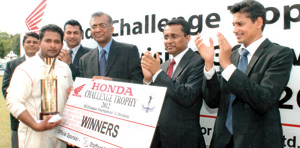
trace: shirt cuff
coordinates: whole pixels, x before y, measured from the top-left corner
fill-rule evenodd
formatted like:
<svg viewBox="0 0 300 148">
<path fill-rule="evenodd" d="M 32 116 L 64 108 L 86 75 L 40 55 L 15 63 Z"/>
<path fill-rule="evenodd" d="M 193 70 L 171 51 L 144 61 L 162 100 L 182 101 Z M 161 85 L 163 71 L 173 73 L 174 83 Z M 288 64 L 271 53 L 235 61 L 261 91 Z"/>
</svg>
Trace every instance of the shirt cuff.
<svg viewBox="0 0 300 148">
<path fill-rule="evenodd" d="M 215 69 L 214 66 L 208 71 L 206 71 L 204 66 L 204 74 L 207 80 L 210 80 L 214 74 L 215 73 Z"/>
<path fill-rule="evenodd" d="M 158 75 L 162 70 L 161 68 L 160 70 L 155 73 L 152 78 L 153 83 L 156 79 Z"/>
<path fill-rule="evenodd" d="M 152 81 L 152 79 L 150 82 L 146 82 L 143 78 L 143 84 L 146 85 L 150 85 Z"/>
<path fill-rule="evenodd" d="M 228 81 L 233 73 L 236 69 L 236 67 L 232 64 L 231 64 L 225 69 L 224 70 L 221 74 L 223 78 L 227 81 Z"/>
</svg>

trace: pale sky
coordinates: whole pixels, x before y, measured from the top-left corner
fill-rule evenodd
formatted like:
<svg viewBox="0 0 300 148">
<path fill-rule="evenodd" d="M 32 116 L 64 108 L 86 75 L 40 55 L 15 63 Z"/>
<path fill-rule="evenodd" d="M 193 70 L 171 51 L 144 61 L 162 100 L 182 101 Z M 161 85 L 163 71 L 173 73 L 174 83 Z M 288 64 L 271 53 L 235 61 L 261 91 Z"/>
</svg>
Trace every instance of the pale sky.
<svg viewBox="0 0 300 148">
<path fill-rule="evenodd" d="M 2 32 L 6 32 L 10 34 L 13 34 L 20 33 L 21 27 L 19 26 L 23 25 L 25 20 L 24 19 L 20 19 L 25 15 L 30 15 L 28 14 L 24 14 L 24 10 L 27 9 L 33 9 L 42 1 L 40 0 L 0 0 L 0 31 Z"/>
</svg>

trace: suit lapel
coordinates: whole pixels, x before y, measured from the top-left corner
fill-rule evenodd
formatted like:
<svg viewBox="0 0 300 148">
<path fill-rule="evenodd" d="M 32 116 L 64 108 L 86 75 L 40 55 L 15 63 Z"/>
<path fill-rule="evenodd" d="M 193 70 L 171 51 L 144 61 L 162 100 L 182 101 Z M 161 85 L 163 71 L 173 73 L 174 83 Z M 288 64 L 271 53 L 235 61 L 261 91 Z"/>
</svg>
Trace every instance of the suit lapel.
<svg viewBox="0 0 300 148">
<path fill-rule="evenodd" d="M 236 66 L 237 68 L 240 56 L 238 50 L 239 49 L 237 49 L 233 51 L 231 56 L 231 60 L 232 64 Z"/>
<path fill-rule="evenodd" d="M 168 60 L 161 65 L 162 70 L 166 73 L 167 73 L 170 62 L 170 59 Z"/>
<path fill-rule="evenodd" d="M 270 43 L 271 45 L 271 41 L 267 39 L 265 39 L 255 52 L 251 59 L 251 61 L 249 63 L 245 72 L 248 76 L 250 72 L 253 67 L 261 55 L 265 49 L 265 47 L 269 45 Z"/>
<path fill-rule="evenodd" d="M 97 65 L 95 66 L 91 66 L 92 68 L 92 72 L 93 74 L 91 75 L 98 76 L 99 74 L 99 56 L 98 47 L 95 47 L 97 48 L 93 49 L 93 53 L 90 59 L 91 59 L 91 62 L 89 62 L 93 65 Z"/>
<path fill-rule="evenodd" d="M 76 65 L 76 67 L 78 62 L 76 62 L 80 60 L 79 59 L 83 54 L 83 48 L 82 50 L 83 46 L 82 48 L 81 44 L 75 56 L 73 63 L 73 65 Z"/>
<path fill-rule="evenodd" d="M 108 57 L 107 62 L 105 73 L 105 75 L 106 77 L 112 67 L 113 64 L 117 58 L 120 52 L 120 50 L 118 50 L 119 46 L 118 47 L 117 41 L 116 43 L 113 39 L 112 42 L 109 53 Z"/>
<path fill-rule="evenodd" d="M 185 54 L 181 59 L 174 72 L 172 76 L 172 79 L 175 79 L 179 75 L 189 62 L 190 61 L 189 59 L 193 56 L 194 52 L 190 49 L 188 49 L 188 50 Z"/>
</svg>

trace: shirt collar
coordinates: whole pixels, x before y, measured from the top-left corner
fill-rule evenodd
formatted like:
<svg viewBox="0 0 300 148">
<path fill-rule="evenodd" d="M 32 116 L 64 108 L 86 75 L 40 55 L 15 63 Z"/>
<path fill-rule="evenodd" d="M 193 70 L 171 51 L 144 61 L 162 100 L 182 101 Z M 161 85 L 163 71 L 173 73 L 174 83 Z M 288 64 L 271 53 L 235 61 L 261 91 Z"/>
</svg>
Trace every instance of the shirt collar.
<svg viewBox="0 0 300 148">
<path fill-rule="evenodd" d="M 69 47 L 69 49 L 73 51 L 72 55 L 75 55 L 76 55 L 76 54 L 79 49 L 81 45 L 80 43 L 79 45 L 71 49 Z M 75 56 L 73 56 L 73 57 L 74 57 Z"/>
<path fill-rule="evenodd" d="M 173 57 L 174 61 L 175 59 L 175 64 L 178 64 L 181 60 L 182 58 L 188 50 L 190 48 L 186 48 L 186 49 L 177 55 L 178 56 Z"/>
<path fill-rule="evenodd" d="M 30 58 L 30 57 L 26 55 L 26 52 L 25 54 L 24 57 L 25 55 L 25 60 L 31 59 Z"/>
<path fill-rule="evenodd" d="M 108 53 L 109 53 L 112 42 L 112 38 L 110 41 L 110 42 L 107 43 L 103 49 L 106 51 L 106 55 L 108 55 Z M 98 45 L 98 48 L 99 54 L 100 56 L 100 52 L 102 48 L 102 47 Z"/>
<path fill-rule="evenodd" d="M 261 38 L 257 40 L 251 44 L 246 48 L 245 48 L 244 44 L 241 44 L 240 48 L 237 50 L 239 50 L 239 54 L 242 55 L 242 49 L 244 48 L 248 50 L 249 52 L 249 56 L 250 54 L 252 58 L 252 56 L 261 44 L 266 38 L 265 37 L 261 37 Z"/>
</svg>

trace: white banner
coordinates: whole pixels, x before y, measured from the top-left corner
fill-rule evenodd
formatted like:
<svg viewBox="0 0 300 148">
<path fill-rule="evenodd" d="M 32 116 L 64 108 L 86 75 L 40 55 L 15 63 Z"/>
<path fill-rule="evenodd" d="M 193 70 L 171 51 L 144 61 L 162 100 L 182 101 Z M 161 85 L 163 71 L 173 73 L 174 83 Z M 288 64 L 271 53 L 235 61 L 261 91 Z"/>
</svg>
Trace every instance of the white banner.
<svg viewBox="0 0 300 148">
<path fill-rule="evenodd" d="M 160 113 L 166 91 L 166 87 L 158 87 L 110 81 L 98 80 L 92 81 L 91 79 L 77 78 L 73 86 L 74 88 L 70 95 L 62 115 L 63 121 L 56 133 L 56 137 L 80 147 L 122 148 L 145 147 L 150 147 L 151 142 Z"/>
</svg>

